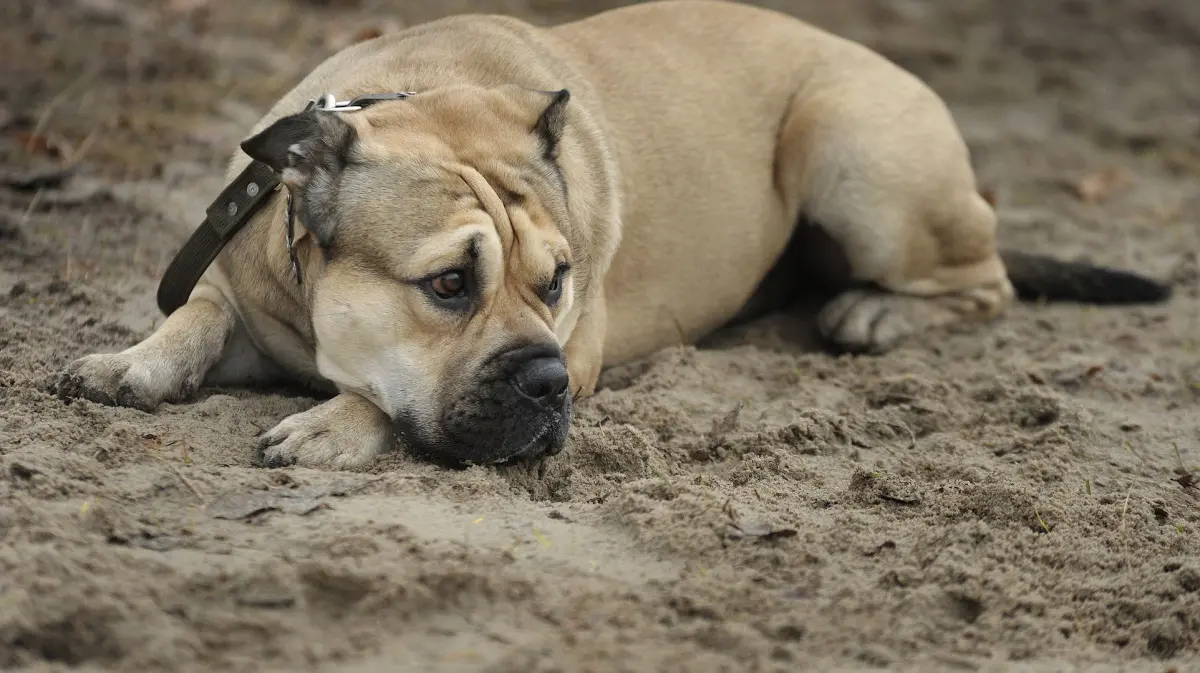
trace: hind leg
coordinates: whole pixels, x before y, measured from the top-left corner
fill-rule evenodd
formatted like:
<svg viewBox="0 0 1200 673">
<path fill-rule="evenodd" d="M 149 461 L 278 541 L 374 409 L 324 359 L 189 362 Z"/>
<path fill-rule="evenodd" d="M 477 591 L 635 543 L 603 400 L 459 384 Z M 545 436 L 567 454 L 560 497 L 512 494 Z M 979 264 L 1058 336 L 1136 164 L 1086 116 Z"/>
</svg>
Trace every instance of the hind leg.
<svg viewBox="0 0 1200 673">
<path fill-rule="evenodd" d="M 978 193 L 966 149 L 945 108 L 931 92 L 919 92 L 900 113 L 881 114 L 872 106 L 836 104 L 830 110 L 803 110 L 791 116 L 781 140 L 781 183 L 796 189 L 790 194 L 798 210 L 820 226 L 840 248 L 848 264 L 851 281 L 872 289 L 847 289 L 822 308 L 817 319 L 822 337 L 838 351 L 883 353 L 914 333 L 958 323 L 986 320 L 1000 315 L 1013 300 L 1013 290 L 995 246 L 996 218 L 990 206 Z M 844 100 L 862 103 L 861 92 Z"/>
<path fill-rule="evenodd" d="M 992 242 L 993 215 L 986 203 L 972 204 L 968 198 L 962 208 L 934 213 L 918 208 L 910 211 L 881 198 L 879 211 L 872 214 L 849 210 L 850 215 L 859 215 L 863 219 L 831 217 L 836 227 L 830 234 L 839 235 L 848 251 L 854 279 L 872 284 L 870 289 L 850 289 L 838 295 L 818 312 L 818 326 L 823 337 L 837 351 L 880 353 L 889 350 L 913 334 L 957 323 L 985 321 L 999 316 L 1013 300 L 1014 292 Z"/>
<path fill-rule="evenodd" d="M 831 217 L 836 226 L 831 235 L 841 234 L 856 280 L 871 283 L 871 289 L 850 289 L 836 296 L 818 313 L 818 326 L 823 338 L 837 351 L 883 353 L 913 334 L 958 323 L 981 322 L 1000 316 L 1013 300 L 1014 293 L 993 243 L 994 216 L 983 199 L 976 204 L 968 197 L 959 208 L 945 209 L 945 202 L 934 212 L 920 208 L 906 210 L 901 202 L 889 207 L 887 198 L 876 201 L 879 210 L 872 214 L 851 209 L 847 212 L 863 219 Z"/>
</svg>

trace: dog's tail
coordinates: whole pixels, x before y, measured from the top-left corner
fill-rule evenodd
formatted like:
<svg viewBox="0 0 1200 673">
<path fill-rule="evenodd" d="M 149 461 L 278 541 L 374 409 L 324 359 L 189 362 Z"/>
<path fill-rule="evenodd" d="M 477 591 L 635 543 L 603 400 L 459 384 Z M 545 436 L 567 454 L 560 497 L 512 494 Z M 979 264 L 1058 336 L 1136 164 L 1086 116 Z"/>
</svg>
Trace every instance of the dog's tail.
<svg viewBox="0 0 1200 673">
<path fill-rule="evenodd" d="M 1069 262 L 1042 255 L 1013 250 L 1001 250 L 1000 255 L 1019 299 L 1030 301 L 1067 301 L 1094 304 L 1147 304 L 1165 301 L 1173 293 L 1170 285 L 1133 272 L 1078 262 Z"/>
</svg>

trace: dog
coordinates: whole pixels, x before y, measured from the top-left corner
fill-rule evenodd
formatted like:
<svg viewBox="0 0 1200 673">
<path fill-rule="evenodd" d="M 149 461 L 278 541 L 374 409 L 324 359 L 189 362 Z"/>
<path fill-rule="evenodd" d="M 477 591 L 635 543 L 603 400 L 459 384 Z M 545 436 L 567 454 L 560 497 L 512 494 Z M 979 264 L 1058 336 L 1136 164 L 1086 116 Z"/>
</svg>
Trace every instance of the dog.
<svg viewBox="0 0 1200 673">
<path fill-rule="evenodd" d="M 1045 298 L 1100 303 L 1156 302 L 1169 297 L 1170 287 L 1135 273 L 997 249 L 995 212 L 979 192 L 966 145 L 943 101 L 919 79 L 870 50 L 781 13 L 720 0 L 659 0 L 544 29 L 501 15 L 457 15 L 350 46 L 319 65 L 254 127 L 229 166 L 228 179 L 259 203 L 240 229 L 193 266 L 200 270 L 152 336 L 120 353 L 89 355 L 70 364 L 55 384 L 60 397 L 153 410 L 160 402 L 187 400 L 201 385 L 246 386 L 287 379 L 331 396 L 326 402 L 284 419 L 259 439 L 259 463 L 359 470 L 398 440 L 417 455 L 452 465 L 485 464 L 554 455 L 566 445 L 575 399 L 593 394 L 601 370 L 710 333 L 742 313 L 786 250 L 799 250 L 803 284 L 842 274 L 845 285 L 816 315 L 821 334 L 833 350 L 881 354 L 917 331 L 998 318 L 1015 299 Z M 244 178 L 251 166 L 262 166 L 281 185 L 265 194 Z M 210 217 L 235 217 L 241 196 L 233 195 L 225 215 L 219 198 Z"/>
</svg>

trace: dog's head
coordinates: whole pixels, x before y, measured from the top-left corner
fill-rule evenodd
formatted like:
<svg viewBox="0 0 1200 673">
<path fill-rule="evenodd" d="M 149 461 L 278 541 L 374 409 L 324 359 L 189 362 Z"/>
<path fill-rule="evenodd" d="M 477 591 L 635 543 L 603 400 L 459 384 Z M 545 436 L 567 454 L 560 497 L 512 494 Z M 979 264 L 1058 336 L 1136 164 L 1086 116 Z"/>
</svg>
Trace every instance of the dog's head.
<svg viewBox="0 0 1200 673">
<path fill-rule="evenodd" d="M 439 461 L 480 464 L 557 453 L 565 443 L 572 414 L 572 400 L 562 345 L 578 316 L 578 303 L 587 285 L 586 236 L 569 221 L 568 188 L 558 162 L 569 115 L 567 93 L 466 87 L 441 89 L 347 113 L 311 111 L 282 118 L 241 145 L 246 154 L 277 169 L 292 196 L 301 234 L 296 243 L 304 268 L 319 371 L 338 386 L 369 398 L 391 417 L 411 450 Z"/>
</svg>

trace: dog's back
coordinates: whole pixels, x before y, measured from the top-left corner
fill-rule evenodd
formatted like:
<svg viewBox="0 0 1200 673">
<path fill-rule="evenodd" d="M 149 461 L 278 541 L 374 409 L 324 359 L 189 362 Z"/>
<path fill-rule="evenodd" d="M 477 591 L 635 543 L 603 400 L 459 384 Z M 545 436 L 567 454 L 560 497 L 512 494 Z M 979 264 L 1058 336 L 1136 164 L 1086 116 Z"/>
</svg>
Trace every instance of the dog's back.
<svg viewBox="0 0 1200 673">
<path fill-rule="evenodd" d="M 890 89 L 905 88 L 927 96 L 921 84 L 867 49 L 783 14 L 746 5 L 710 0 L 669 0 L 629 6 L 549 30 L 561 43 L 559 48 L 597 90 L 621 168 L 625 199 L 623 243 L 606 284 L 611 324 L 646 327 L 608 340 L 605 353 L 615 361 L 653 347 L 639 341 L 658 338 L 664 326 L 690 340 L 718 326 L 744 305 L 768 266 L 781 253 L 796 225 L 801 198 L 800 180 L 781 183 L 781 172 L 795 172 L 805 153 L 795 146 L 786 158 L 777 153 L 785 121 L 800 108 L 813 107 L 813 118 L 830 119 L 829 108 L 846 106 L 854 95 L 839 95 L 842 84 L 875 81 Z M 672 268 L 671 274 L 655 274 L 653 269 Z"/>
</svg>

